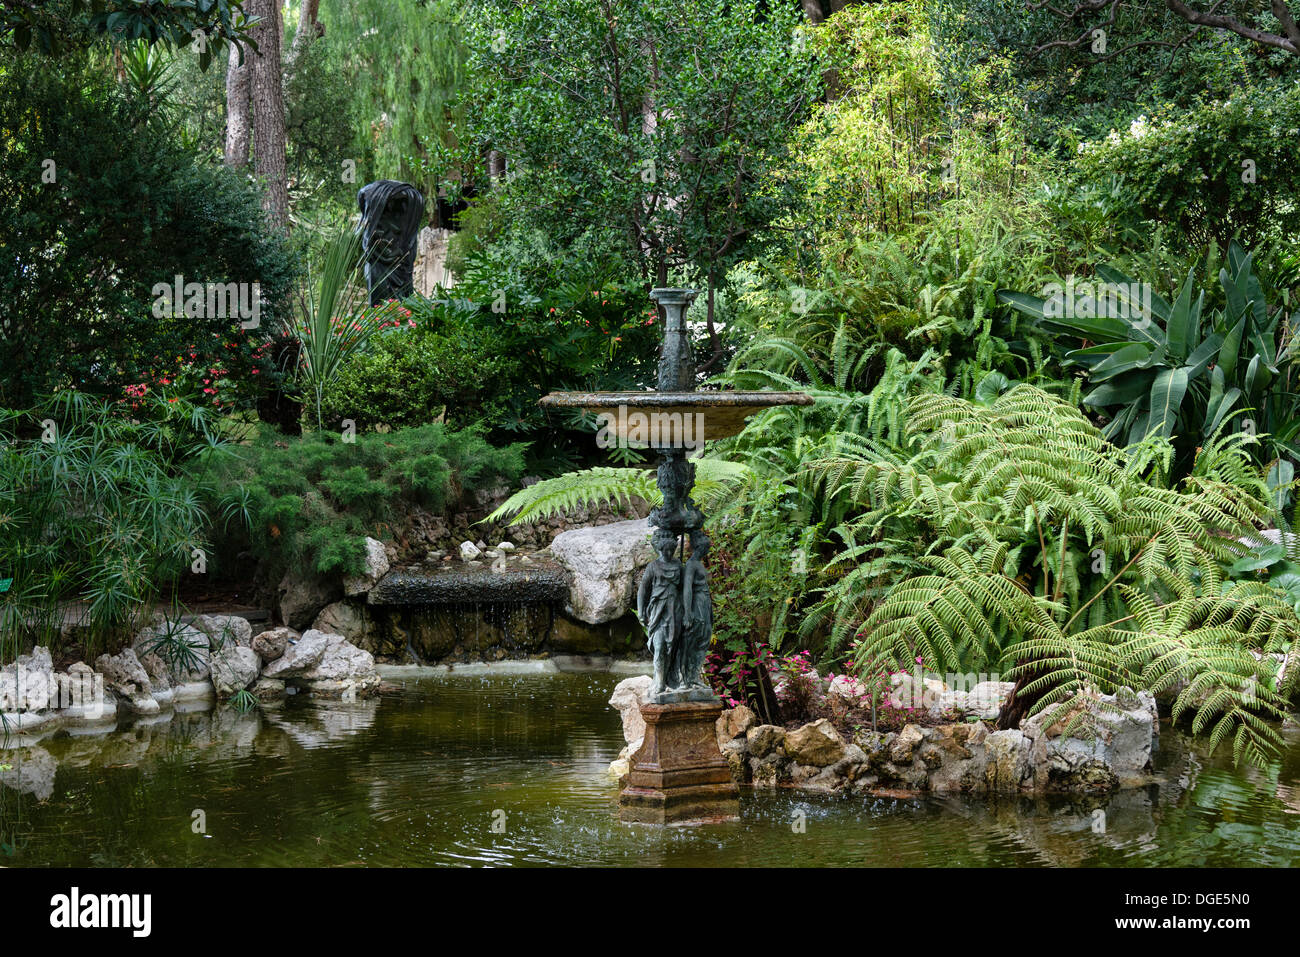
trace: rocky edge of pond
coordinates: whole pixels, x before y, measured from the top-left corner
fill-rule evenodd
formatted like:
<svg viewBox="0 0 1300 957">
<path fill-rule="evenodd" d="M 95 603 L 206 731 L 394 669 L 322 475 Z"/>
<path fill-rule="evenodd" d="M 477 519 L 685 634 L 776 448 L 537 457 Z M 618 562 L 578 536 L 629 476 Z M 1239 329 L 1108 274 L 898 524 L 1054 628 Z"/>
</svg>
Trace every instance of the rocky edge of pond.
<svg viewBox="0 0 1300 957">
<path fill-rule="evenodd" d="M 787 787 L 815 791 L 861 795 L 904 792 L 985 794 L 1035 792 L 1100 793 L 1148 784 L 1159 729 L 1156 701 L 1150 693 L 1122 691 L 1114 695 L 1076 696 L 1064 710 L 1052 707 L 1022 721 L 1018 729 L 996 730 L 987 718 L 996 712 L 1012 688 L 1010 683 L 987 682 L 966 692 L 945 690 L 931 707 L 930 717 L 955 714 L 960 720 L 935 724 L 908 723 L 898 731 L 841 730 L 825 717 L 794 728 L 760 724 L 752 711 L 743 705 L 723 711 L 716 725 L 717 742 L 737 784 L 761 788 Z M 628 772 L 646 728 L 640 712 L 652 679 L 640 675 L 618 683 L 609 703 L 621 712 L 626 746 L 609 771 L 621 780 Z"/>
<path fill-rule="evenodd" d="M 503 539 L 491 545 L 482 539 L 461 541 L 456 548 L 431 550 L 421 561 L 399 560 L 397 546 L 366 538 L 363 570 L 355 577 L 310 576 L 295 568 L 286 573 L 279 586 L 275 611 L 288 626 L 334 632 L 384 660 L 431 664 L 446 660 L 462 662 L 563 654 L 602 654 L 618 657 L 640 653 L 645 637 L 632 611 L 641 570 L 654 558 L 647 519 L 636 518 L 595 525 L 553 528 L 550 543 L 538 548 Z M 428 614 L 434 609 L 450 609 L 461 615 L 467 626 L 459 629 L 432 621 Z M 546 611 L 519 628 L 504 620 L 515 610 L 528 607 Z"/>
<path fill-rule="evenodd" d="M 80 660 L 56 672 L 49 649 L 41 645 L 0 671 L 0 715 L 8 732 L 49 731 L 61 726 L 113 728 L 119 715 L 150 717 L 170 709 L 200 706 L 247 691 L 262 702 L 300 693 L 348 700 L 373 694 L 381 686 L 373 655 L 339 635 L 312 629 L 302 633 L 282 626 L 254 632 L 252 625 L 241 616 L 200 615 L 187 622 L 159 618 L 139 632 L 130 645 L 113 655 L 101 654 L 91 666 Z M 169 662 L 159 653 L 164 644 L 189 649 Z"/>
</svg>

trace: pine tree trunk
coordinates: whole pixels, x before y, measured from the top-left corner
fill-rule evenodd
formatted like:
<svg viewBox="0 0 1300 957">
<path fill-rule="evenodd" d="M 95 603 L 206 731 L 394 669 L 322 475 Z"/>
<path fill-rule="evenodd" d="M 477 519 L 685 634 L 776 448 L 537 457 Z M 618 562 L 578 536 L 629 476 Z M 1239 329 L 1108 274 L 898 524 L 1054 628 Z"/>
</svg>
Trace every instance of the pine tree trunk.
<svg viewBox="0 0 1300 957">
<path fill-rule="evenodd" d="M 248 164 L 251 144 L 250 109 L 251 75 L 251 49 L 242 50 L 231 43 L 226 78 L 226 132 L 224 156 L 225 165 L 233 169 L 242 169 Z"/>
<path fill-rule="evenodd" d="M 281 66 L 282 28 L 280 18 L 281 0 L 249 0 L 246 6 L 252 14 L 264 18 L 251 32 L 252 39 L 258 44 L 258 51 L 250 57 L 251 67 L 255 172 L 261 181 L 264 189 L 263 205 L 273 225 L 283 231 L 288 229 L 288 207 L 285 115 Z"/>
<path fill-rule="evenodd" d="M 320 0 L 302 0 L 298 26 L 288 54 L 285 69 L 286 75 L 292 76 L 299 62 L 300 58 L 314 39 L 322 34 L 323 30 L 318 18 L 319 14 Z"/>
</svg>

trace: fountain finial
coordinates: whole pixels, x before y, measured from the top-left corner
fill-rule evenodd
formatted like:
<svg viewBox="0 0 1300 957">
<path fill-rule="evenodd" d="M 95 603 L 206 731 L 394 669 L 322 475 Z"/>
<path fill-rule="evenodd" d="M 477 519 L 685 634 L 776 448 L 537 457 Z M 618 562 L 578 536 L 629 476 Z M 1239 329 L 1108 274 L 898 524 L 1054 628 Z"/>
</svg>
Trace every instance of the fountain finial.
<svg viewBox="0 0 1300 957">
<path fill-rule="evenodd" d="M 699 294 L 699 290 L 673 287 L 651 289 L 650 297 L 662 308 L 665 322 L 658 373 L 657 389 L 661 392 L 687 392 L 693 390 L 695 385 L 695 370 L 691 346 L 685 323 L 685 315 L 690 306 Z"/>
</svg>

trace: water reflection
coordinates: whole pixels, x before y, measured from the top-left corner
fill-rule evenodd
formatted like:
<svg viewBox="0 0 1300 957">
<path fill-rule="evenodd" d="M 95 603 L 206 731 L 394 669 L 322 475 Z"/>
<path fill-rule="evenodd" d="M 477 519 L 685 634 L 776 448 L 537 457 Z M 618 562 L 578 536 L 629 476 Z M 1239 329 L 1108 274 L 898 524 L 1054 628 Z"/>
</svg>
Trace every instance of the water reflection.
<svg viewBox="0 0 1300 957">
<path fill-rule="evenodd" d="M 661 830 L 616 821 L 616 786 L 604 772 L 622 744 L 618 716 L 604 704 L 618 677 L 592 674 L 466 676 L 454 674 L 408 681 L 404 691 L 357 704 L 290 702 L 269 711 L 177 714 L 108 735 L 57 735 L 0 751 L 0 862 L 12 865 L 297 865 L 301 866 L 531 864 L 678 865 L 974 865 L 978 866 L 1291 865 L 1300 857 L 1300 736 L 1289 730 L 1286 756 L 1272 768 L 1233 770 L 1229 756 L 1209 758 L 1166 729 L 1161 741 L 1157 784 L 1104 799 L 841 798 L 790 792 L 744 794 L 740 823 Z"/>
</svg>

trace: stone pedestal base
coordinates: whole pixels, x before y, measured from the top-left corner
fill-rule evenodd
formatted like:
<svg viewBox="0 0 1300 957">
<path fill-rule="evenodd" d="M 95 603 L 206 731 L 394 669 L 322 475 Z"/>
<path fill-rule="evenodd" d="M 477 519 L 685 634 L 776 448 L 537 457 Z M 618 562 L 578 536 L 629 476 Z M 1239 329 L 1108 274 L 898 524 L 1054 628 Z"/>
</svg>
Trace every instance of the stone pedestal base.
<svg viewBox="0 0 1300 957">
<path fill-rule="evenodd" d="M 647 726 L 642 746 L 633 758 L 625 789 L 620 793 L 620 818 L 625 821 L 663 825 L 735 820 L 739 818 L 738 790 L 716 741 L 716 722 L 722 711 L 721 701 L 643 704 L 641 712 Z"/>
</svg>

